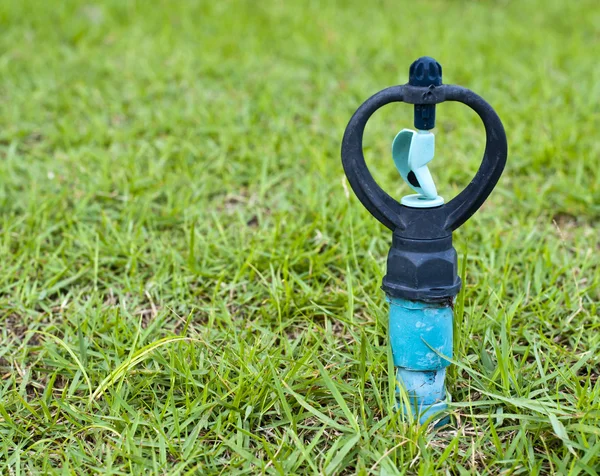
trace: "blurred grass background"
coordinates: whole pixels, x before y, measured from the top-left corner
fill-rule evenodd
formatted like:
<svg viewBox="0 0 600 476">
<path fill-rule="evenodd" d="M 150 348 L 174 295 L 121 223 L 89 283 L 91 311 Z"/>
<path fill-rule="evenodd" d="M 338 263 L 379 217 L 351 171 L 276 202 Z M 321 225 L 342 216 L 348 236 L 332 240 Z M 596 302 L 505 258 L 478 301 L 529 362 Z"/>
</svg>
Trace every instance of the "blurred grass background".
<svg viewBox="0 0 600 476">
<path fill-rule="evenodd" d="M 236 2 L 152 1 L 8 1 L 0 3 L 0 336 L 0 467 L 3 473 L 210 474 L 230 472 L 292 474 L 596 474 L 600 469 L 600 316 L 599 226 L 600 208 L 598 65 L 600 10 L 594 1 Z M 407 425 L 392 412 L 394 384 L 386 338 L 387 312 L 380 286 L 390 236 L 348 191 L 339 156 L 341 136 L 352 113 L 366 98 L 385 87 L 406 82 L 410 63 L 422 54 L 435 57 L 444 67 L 444 81 L 471 88 L 491 103 L 505 123 L 510 157 L 501 181 L 482 209 L 455 234 L 455 246 L 467 267 L 456 319 L 461 329 L 450 387 L 456 424 L 439 431 Z M 457 104 L 438 106 L 437 155 L 431 166 L 440 194 L 449 200 L 471 180 L 482 156 L 484 135 L 477 117 Z M 367 128 L 364 152 L 377 180 L 397 198 L 407 193 L 391 162 L 390 143 L 398 129 L 412 126 L 412 107 L 392 105 L 377 114 Z"/>
</svg>

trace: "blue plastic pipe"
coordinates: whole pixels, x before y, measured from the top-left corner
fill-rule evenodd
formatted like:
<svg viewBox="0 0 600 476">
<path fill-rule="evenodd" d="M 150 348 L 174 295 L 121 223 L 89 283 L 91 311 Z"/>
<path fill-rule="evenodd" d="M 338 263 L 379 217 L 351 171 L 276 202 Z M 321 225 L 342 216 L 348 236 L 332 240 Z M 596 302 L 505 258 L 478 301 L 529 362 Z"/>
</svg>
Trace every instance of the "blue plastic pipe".
<svg viewBox="0 0 600 476">
<path fill-rule="evenodd" d="M 450 364 L 453 353 L 453 311 L 450 302 L 431 302 L 412 301 L 388 296 L 387 299 L 390 304 L 389 335 L 396 374 L 399 407 L 405 415 L 411 414 L 422 424 L 447 408 L 447 400 L 445 384 L 446 369 Z M 446 424 L 448 417 L 441 419 L 436 425 Z M 403 389 L 409 403 L 400 395 Z"/>
</svg>

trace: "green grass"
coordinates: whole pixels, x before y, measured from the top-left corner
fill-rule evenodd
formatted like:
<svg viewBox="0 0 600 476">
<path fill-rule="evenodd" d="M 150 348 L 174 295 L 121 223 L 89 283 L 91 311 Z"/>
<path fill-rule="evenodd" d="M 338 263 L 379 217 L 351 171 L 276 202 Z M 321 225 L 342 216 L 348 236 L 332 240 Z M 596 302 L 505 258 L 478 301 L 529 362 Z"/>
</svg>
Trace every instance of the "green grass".
<svg viewBox="0 0 600 476">
<path fill-rule="evenodd" d="M 307 2 L 59 2 L 1 1 L 0 5 L 0 473 L 211 474 L 224 473 L 321 474 L 600 474 L 600 140 L 598 34 L 600 12 L 595 1 L 527 1 Z M 457 305 L 456 361 L 449 384 L 456 425 L 440 430 L 403 423 L 393 411 L 394 385 L 386 334 L 387 313 L 380 282 L 391 237 L 348 191 L 338 154 L 344 127 L 359 103 L 380 89 L 406 81 L 409 63 L 425 53 L 443 64 L 445 81 L 474 89 L 496 108 L 506 126 L 510 153 L 505 175 L 484 207 L 455 234 L 455 244 L 467 274 Z M 441 194 L 449 198 L 466 185 L 478 166 L 483 148 L 482 125 L 458 104 L 438 107 L 437 156 L 431 167 Z M 376 177 L 396 198 L 406 193 L 388 152 L 396 131 L 412 126 L 411 107 L 395 105 L 377 114 L 367 129 L 366 154 Z"/>
</svg>

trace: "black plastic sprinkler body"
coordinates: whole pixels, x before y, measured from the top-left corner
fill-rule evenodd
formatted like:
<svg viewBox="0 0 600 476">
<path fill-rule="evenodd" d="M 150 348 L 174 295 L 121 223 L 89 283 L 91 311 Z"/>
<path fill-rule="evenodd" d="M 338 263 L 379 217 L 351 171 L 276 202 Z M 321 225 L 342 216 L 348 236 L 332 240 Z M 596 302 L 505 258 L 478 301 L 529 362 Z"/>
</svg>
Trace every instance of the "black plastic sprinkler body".
<svg viewBox="0 0 600 476">
<path fill-rule="evenodd" d="M 353 190 L 361 202 L 374 217 L 393 232 L 392 242 L 387 261 L 387 270 L 382 287 L 390 304 L 389 332 L 400 397 L 399 407 L 423 423 L 446 408 L 445 371 L 452 356 L 453 300 L 460 290 L 461 282 L 457 272 L 457 254 L 452 245 L 452 233 L 474 214 L 493 190 L 503 171 L 507 156 L 507 143 L 504 128 L 497 114 L 487 102 L 472 91 L 459 86 L 442 84 L 442 68 L 433 58 L 422 57 L 410 66 L 409 83 L 384 89 L 364 102 L 352 116 L 344 134 L 341 153 L 344 170 Z M 429 131 L 435 127 L 436 105 L 446 101 L 464 103 L 479 115 L 485 128 L 486 144 L 482 162 L 475 176 L 466 188 L 447 204 L 438 194 L 426 164 L 434 158 L 434 135 Z M 363 155 L 363 135 L 366 124 L 375 111 L 392 102 L 402 102 L 414 105 L 414 124 L 417 131 L 403 130 L 396 136 L 392 148 L 393 159 L 403 179 L 417 194 L 403 197 L 400 203 L 380 188 L 369 171 Z"/>
</svg>

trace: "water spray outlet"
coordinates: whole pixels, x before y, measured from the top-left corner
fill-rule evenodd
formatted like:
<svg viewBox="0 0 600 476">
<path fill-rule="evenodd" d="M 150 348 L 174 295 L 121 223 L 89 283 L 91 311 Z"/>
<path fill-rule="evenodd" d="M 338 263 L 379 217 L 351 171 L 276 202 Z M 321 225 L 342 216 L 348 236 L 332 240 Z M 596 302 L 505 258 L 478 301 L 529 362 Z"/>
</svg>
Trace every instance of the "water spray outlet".
<svg viewBox="0 0 600 476">
<path fill-rule="evenodd" d="M 396 407 L 422 424 L 436 418 L 439 424 L 447 422 L 444 412 L 449 404 L 444 376 L 453 356 L 453 302 L 462 285 L 457 272 L 457 254 L 452 245 L 452 233 L 477 211 L 495 187 L 504 169 L 507 156 L 507 141 L 502 123 L 495 111 L 483 98 L 463 87 L 442 84 L 442 68 L 433 58 L 425 57 L 416 60 L 409 68 L 409 83 L 384 89 L 364 102 L 352 116 L 344 134 L 341 153 L 344 170 L 354 193 L 372 215 L 393 232 L 382 288 L 385 292 L 390 309 L 389 320 L 389 338 L 396 371 L 398 402 Z M 436 105 L 446 101 L 460 102 L 474 110 L 482 120 L 486 136 L 486 146 L 479 170 L 465 189 L 449 202 L 440 197 L 427 164 L 435 157 L 435 137 L 430 131 L 435 126 Z M 398 202 L 378 186 L 367 167 L 363 153 L 363 136 L 366 123 L 379 108 L 394 102 L 402 102 L 414 105 L 414 125 L 417 131 L 402 129 L 392 143 L 392 159 L 402 178 L 416 194 L 405 196 Z"/>
</svg>

